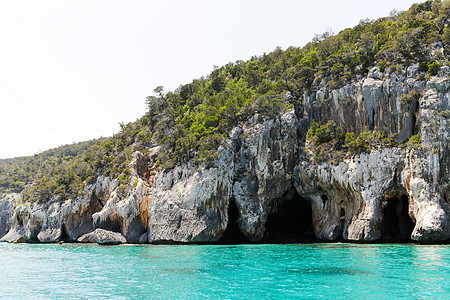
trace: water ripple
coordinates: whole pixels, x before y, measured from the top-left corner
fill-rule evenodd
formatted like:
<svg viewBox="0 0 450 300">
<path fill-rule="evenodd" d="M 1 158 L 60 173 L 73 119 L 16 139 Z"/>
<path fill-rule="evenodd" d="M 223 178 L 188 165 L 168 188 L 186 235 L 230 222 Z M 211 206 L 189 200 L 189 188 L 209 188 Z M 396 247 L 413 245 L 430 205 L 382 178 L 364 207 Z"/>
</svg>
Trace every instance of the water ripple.
<svg viewBox="0 0 450 300">
<path fill-rule="evenodd" d="M 0 248 L 0 298 L 25 299 L 46 298 L 80 299 L 91 298 L 106 299 L 191 298 L 331 298 L 421 298 L 446 299 L 450 293 L 450 248 L 446 246 L 402 245 L 385 244 L 381 245 L 335 244 L 281 245 L 243 245 L 223 246 L 219 245 L 133 246 L 102 247 L 95 245 L 68 244 L 64 245 L 14 245 L 1 243 Z"/>
</svg>

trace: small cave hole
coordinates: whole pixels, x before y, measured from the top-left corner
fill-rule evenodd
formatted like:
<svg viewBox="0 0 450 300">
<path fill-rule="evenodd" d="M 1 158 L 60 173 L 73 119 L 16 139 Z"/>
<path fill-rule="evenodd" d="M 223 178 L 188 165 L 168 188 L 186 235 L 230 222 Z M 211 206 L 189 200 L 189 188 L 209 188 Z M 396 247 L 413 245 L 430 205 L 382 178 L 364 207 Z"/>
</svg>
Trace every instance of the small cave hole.
<svg viewBox="0 0 450 300">
<path fill-rule="evenodd" d="M 249 243 L 249 240 L 241 231 L 238 224 L 239 218 L 239 211 L 237 206 L 234 200 L 230 199 L 229 203 L 228 212 L 228 224 L 226 229 L 224 233 L 217 243 L 222 244 L 234 244 Z"/>
<path fill-rule="evenodd" d="M 408 214 L 408 198 L 405 194 L 399 198 L 397 197 L 387 199 L 387 205 L 383 211 L 383 231 L 382 240 L 389 241 L 402 241 L 404 242 L 411 241 L 411 234 L 414 228 L 414 223 Z"/>
<path fill-rule="evenodd" d="M 322 195 L 321 198 L 323 204 L 324 206 L 327 200 L 328 200 L 328 196 L 326 195 Z"/>
<path fill-rule="evenodd" d="M 376 119 L 375 121 L 376 114 L 375 109 L 372 109 L 372 115 L 371 124 L 369 124 L 369 130 L 373 130 L 375 127 L 375 123 Z"/>
<path fill-rule="evenodd" d="M 23 227 L 23 221 L 21 217 L 17 216 L 16 218 L 19 226 L 22 227 Z"/>
<path fill-rule="evenodd" d="M 342 228 L 344 228 L 345 224 L 345 219 L 346 215 L 345 210 L 343 207 L 341 207 L 340 212 L 340 223 Z"/>
<path fill-rule="evenodd" d="M 66 226 L 63 224 L 61 228 L 61 236 L 60 241 L 64 241 L 65 242 L 69 241 L 69 238 Z"/>
<path fill-rule="evenodd" d="M 283 202 L 277 204 L 277 206 L 274 210 L 268 217 L 264 239 L 264 242 L 273 243 L 294 243 L 316 241 L 313 225 L 311 203 L 303 198 L 295 191 L 293 195 Z"/>
<path fill-rule="evenodd" d="M 95 212 L 99 212 L 103 208 L 103 204 L 100 199 L 95 192 L 93 192 L 91 198 L 91 206 L 93 211 Z"/>
</svg>

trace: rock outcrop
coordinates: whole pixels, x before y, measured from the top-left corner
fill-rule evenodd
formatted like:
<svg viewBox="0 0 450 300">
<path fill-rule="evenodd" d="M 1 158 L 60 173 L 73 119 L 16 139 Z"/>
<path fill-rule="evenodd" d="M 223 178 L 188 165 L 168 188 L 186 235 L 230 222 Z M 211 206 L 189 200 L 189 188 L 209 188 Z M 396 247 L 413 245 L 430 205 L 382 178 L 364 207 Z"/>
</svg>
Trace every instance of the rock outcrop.
<svg viewBox="0 0 450 300">
<path fill-rule="evenodd" d="M 375 129 L 395 134 L 399 142 L 405 141 L 415 132 L 419 132 L 422 139 L 419 149 L 390 148 L 359 155 L 344 161 L 335 166 L 328 163 L 312 164 L 312 155 L 307 149 L 295 171 L 295 184 L 298 192 L 312 203 L 316 236 L 322 239 L 333 240 L 342 233 L 344 239 L 359 241 L 370 241 L 380 239 L 385 231 L 386 218 L 384 212 L 389 201 L 394 198 L 407 197 L 408 201 L 406 210 L 408 215 L 415 224 L 411 239 L 425 242 L 446 240 L 450 238 L 449 215 L 449 190 L 448 174 L 450 166 L 448 155 L 449 127 L 449 121 L 445 114 L 449 107 L 449 79 L 445 76 L 433 78 L 427 83 L 416 80 L 418 65 L 412 65 L 405 74 L 391 76 L 383 75 L 375 68 L 369 73 L 369 77 L 335 91 L 327 91 L 326 87 L 306 98 L 310 102 L 306 110 L 306 117 L 326 120 L 331 119 L 345 127 L 360 131 Z M 402 104 L 401 97 L 414 89 L 420 92 L 421 96 L 414 102 Z"/>
<path fill-rule="evenodd" d="M 87 188 L 84 195 L 75 199 L 62 202 L 55 200 L 45 204 L 19 204 L 14 209 L 10 221 L 11 225 L 8 233 L 1 238 L 0 241 L 15 242 L 37 242 L 54 243 L 63 240 L 71 242 L 77 241 L 78 238 L 84 234 L 94 230 L 92 216 L 95 212 L 100 211 L 105 200 L 103 198 L 108 197 L 115 187 L 113 183 L 110 179 L 103 177 L 99 177 L 96 183 Z"/>
<path fill-rule="evenodd" d="M 97 243 L 103 245 L 114 245 L 126 243 L 126 240 L 123 235 L 117 232 L 108 231 L 103 229 L 97 228 L 94 232 L 94 238 Z"/>
<path fill-rule="evenodd" d="M 267 119 L 260 123 L 258 114 L 254 116 L 244 126 L 233 129 L 231 138 L 237 147 L 234 156 L 235 168 L 233 176 L 233 196 L 240 213 L 240 220 L 239 225 L 244 235 L 248 236 L 250 240 L 257 241 L 264 237 L 265 224 L 273 202 L 282 199 L 292 188 L 292 172 L 296 162 L 298 148 L 297 133 L 297 119 L 293 110 L 291 110 L 275 120 Z"/>
<path fill-rule="evenodd" d="M 19 194 L 12 194 L 0 198 L 0 238 L 1 238 L 10 230 L 12 217 L 12 213 L 13 213 L 17 198 L 19 198 Z"/>
<path fill-rule="evenodd" d="M 148 242 L 209 242 L 218 240 L 225 230 L 228 221 L 227 216 L 227 209 L 232 190 L 231 175 L 233 168 L 230 151 L 222 147 L 218 150 L 219 158 L 216 165 L 210 168 L 201 167 L 197 169 L 193 166 L 188 164 L 175 167 L 174 169 L 161 172 L 157 175 L 149 208 L 148 231 Z"/>
<path fill-rule="evenodd" d="M 88 233 L 85 234 L 78 238 L 77 242 L 82 243 L 97 243 L 101 245 L 116 245 L 126 243 L 127 241 L 124 236 L 120 233 L 106 230 L 99 228 L 98 227 L 95 231 Z"/>
<path fill-rule="evenodd" d="M 95 232 L 91 232 L 83 235 L 77 239 L 77 242 L 82 243 L 96 243 L 95 234 Z"/>
<path fill-rule="evenodd" d="M 147 232 L 148 209 L 151 197 L 151 189 L 153 176 L 150 176 L 150 171 L 148 165 L 148 159 L 139 152 L 135 152 L 130 167 L 131 174 L 129 182 L 125 183 L 114 191 L 109 198 L 102 210 L 92 215 L 94 228 L 101 228 L 107 230 L 121 232 L 128 242 L 133 243 L 139 243 L 142 239 L 142 235 Z"/>
</svg>

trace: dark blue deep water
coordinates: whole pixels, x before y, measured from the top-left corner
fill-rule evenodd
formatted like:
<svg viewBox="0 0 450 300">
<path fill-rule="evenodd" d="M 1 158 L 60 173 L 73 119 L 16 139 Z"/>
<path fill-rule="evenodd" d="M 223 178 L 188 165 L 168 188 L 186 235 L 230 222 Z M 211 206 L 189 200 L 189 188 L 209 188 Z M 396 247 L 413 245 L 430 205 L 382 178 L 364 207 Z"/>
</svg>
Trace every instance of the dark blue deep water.
<svg viewBox="0 0 450 300">
<path fill-rule="evenodd" d="M 425 245 L 393 244 L 370 245 L 350 244 L 236 245 L 147 246 L 104 246 L 73 244 L 55 245 L 21 244 L 16 245 L 0 243 L 0 299 L 6 299 L 133 299 L 176 298 L 191 299 L 206 298 L 261 299 L 311 298 L 408 299 L 450 299 L 450 247 L 446 245 L 429 246 Z"/>
</svg>

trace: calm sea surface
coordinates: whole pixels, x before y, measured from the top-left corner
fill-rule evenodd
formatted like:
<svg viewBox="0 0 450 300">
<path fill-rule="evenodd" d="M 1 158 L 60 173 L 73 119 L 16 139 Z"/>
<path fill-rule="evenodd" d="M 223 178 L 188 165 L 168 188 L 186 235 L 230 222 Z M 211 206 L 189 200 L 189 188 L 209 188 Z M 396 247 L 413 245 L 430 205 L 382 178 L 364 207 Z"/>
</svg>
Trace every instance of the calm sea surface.
<svg viewBox="0 0 450 300">
<path fill-rule="evenodd" d="M 71 244 L 59 245 L 21 244 L 16 245 L 0 243 L 0 298 L 24 299 L 28 298 L 59 299 L 89 299 L 208 298 L 238 298 L 247 299 L 270 298 L 335 298 L 392 299 L 400 298 L 417 299 L 450 299 L 450 245 L 433 246 L 388 244 L 374 245 L 340 244 L 197 246 L 126 246 L 106 246 Z"/>
</svg>

